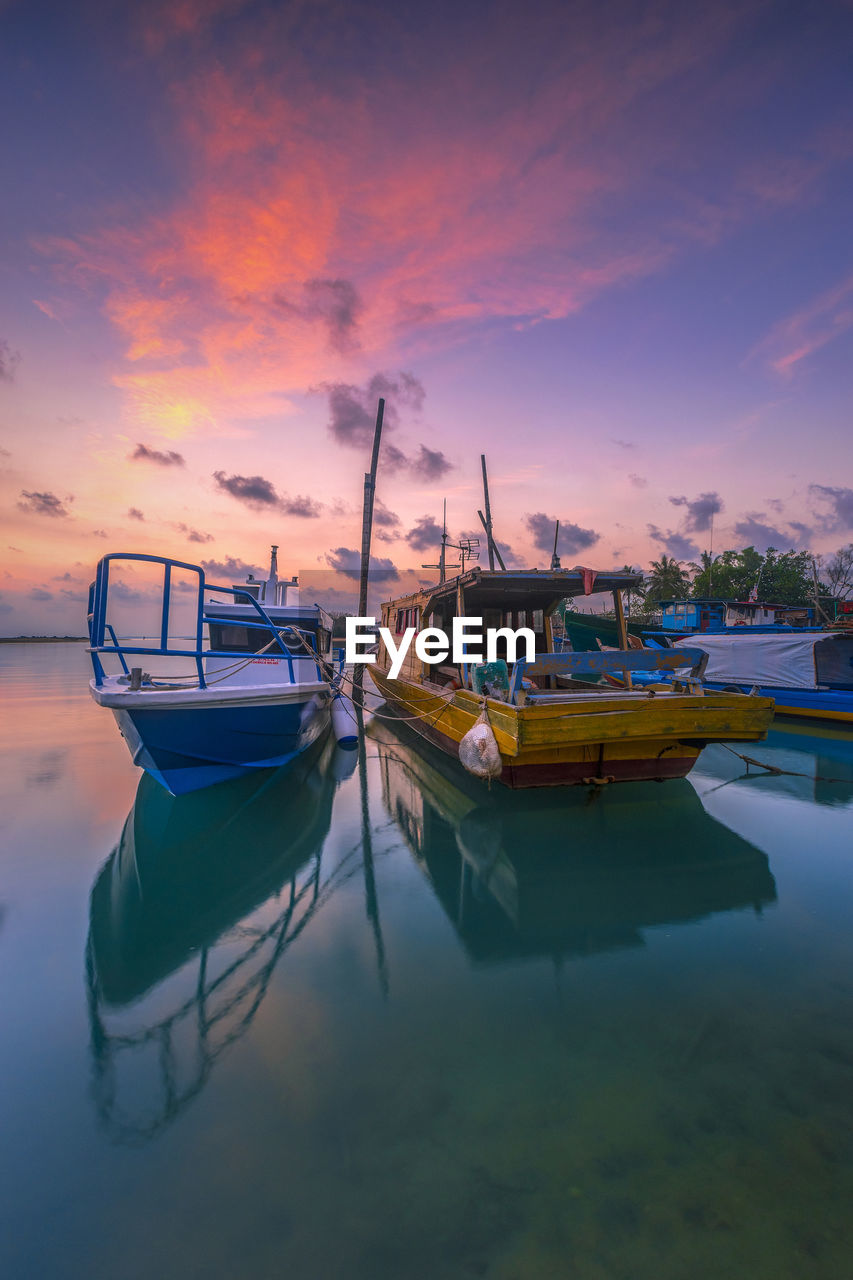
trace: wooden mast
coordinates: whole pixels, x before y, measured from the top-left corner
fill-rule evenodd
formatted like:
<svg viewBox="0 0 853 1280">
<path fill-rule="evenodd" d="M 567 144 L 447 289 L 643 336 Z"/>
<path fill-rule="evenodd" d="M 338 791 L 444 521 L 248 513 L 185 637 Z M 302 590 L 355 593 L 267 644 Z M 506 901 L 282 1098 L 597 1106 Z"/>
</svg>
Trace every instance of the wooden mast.
<svg viewBox="0 0 853 1280">
<path fill-rule="evenodd" d="M 617 630 L 619 642 L 619 649 L 626 650 L 629 648 L 626 621 L 623 606 L 621 591 L 620 589 L 614 589 L 612 593 L 616 618 Z"/>
<path fill-rule="evenodd" d="M 375 484 L 385 404 L 384 398 L 379 398 L 377 411 L 370 470 L 364 477 L 363 519 L 358 617 L 366 617 L 369 573 L 369 562 L 375 492 Z M 360 693 L 363 682 L 364 663 L 356 663 L 353 680 Z M 361 697 L 355 701 L 360 712 Z"/>
</svg>

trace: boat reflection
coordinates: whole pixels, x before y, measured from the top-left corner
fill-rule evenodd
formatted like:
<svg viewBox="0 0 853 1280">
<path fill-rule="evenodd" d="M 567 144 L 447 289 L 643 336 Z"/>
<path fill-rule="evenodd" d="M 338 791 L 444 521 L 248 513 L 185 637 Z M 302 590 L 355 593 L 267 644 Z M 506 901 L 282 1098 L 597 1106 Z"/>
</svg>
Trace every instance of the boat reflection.
<svg viewBox="0 0 853 1280">
<path fill-rule="evenodd" d="M 458 932 L 469 955 L 480 963 L 529 956 L 571 957 L 643 944 L 644 928 L 692 920 L 745 907 L 759 912 L 777 896 L 766 855 L 707 814 L 688 780 L 673 780 L 661 785 L 624 784 L 591 797 L 566 789 L 527 795 L 488 789 L 419 741 L 415 747 L 406 728 L 383 724 L 370 729 L 380 755 L 384 802 Z"/>
<path fill-rule="evenodd" d="M 332 741 L 319 754 L 262 779 L 247 777 L 175 798 L 144 773 L 118 844 L 99 873 L 92 890 L 86 966 L 95 1100 L 101 1118 L 114 1140 L 131 1143 L 144 1142 L 170 1122 L 200 1092 L 217 1058 L 252 1024 L 278 962 L 353 865 L 346 857 L 324 875 L 321 852 L 330 826 L 333 797 L 342 771 Z"/>
</svg>

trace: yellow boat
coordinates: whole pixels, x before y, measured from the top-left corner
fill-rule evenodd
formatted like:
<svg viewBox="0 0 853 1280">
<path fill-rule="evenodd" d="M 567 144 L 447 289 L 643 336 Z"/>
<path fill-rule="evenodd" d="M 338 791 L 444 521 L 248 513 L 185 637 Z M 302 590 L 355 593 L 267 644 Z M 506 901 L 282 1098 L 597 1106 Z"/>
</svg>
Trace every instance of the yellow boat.
<svg viewBox="0 0 853 1280">
<path fill-rule="evenodd" d="M 677 778 L 687 775 L 705 744 L 721 741 L 751 743 L 764 739 L 775 709 L 772 698 L 705 690 L 700 677 L 706 660 L 700 651 L 629 649 L 620 592 L 638 586 L 640 575 L 594 572 L 586 569 L 486 571 L 478 568 L 382 605 L 382 624 L 398 647 L 408 629 L 440 628 L 450 635 L 453 618 L 465 618 L 488 629 L 528 627 L 535 635 L 535 661 L 515 656 L 503 638 L 498 640 L 495 663 L 427 664 L 410 644 L 396 678 L 390 678 L 393 656 L 382 639 L 376 661 L 368 669 L 379 694 L 411 727 L 451 755 L 458 755 L 460 742 L 485 714 L 500 754 L 500 781 L 512 788 Z M 555 652 L 551 618 L 561 600 L 593 592 L 612 591 L 621 648 L 603 653 Z M 681 668 L 683 676 L 668 683 L 633 684 L 636 675 L 654 681 L 655 673 L 674 675 Z"/>
</svg>

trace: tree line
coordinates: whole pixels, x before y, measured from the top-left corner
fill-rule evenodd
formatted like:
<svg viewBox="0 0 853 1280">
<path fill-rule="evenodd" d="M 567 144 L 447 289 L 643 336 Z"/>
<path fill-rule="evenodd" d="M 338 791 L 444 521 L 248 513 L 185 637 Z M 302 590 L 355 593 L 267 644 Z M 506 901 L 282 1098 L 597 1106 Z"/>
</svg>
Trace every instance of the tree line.
<svg viewBox="0 0 853 1280">
<path fill-rule="evenodd" d="M 813 557 L 810 552 L 781 552 L 771 546 L 764 555 L 751 546 L 738 550 L 727 550 L 712 558 L 708 552 L 703 552 L 699 561 L 686 564 L 665 554 L 654 561 L 641 589 L 632 591 L 629 612 L 652 612 L 662 600 L 707 597 L 729 600 L 747 600 L 754 589 L 759 600 L 792 606 L 813 604 L 816 584 L 819 600 L 848 599 L 853 593 L 853 543 L 826 557 Z"/>
</svg>

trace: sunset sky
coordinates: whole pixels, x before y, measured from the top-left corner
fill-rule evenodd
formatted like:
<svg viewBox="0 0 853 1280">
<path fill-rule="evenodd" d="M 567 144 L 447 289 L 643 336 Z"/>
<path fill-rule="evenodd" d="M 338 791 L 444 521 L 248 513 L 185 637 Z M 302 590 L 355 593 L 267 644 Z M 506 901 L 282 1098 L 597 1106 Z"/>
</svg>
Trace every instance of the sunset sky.
<svg viewBox="0 0 853 1280">
<path fill-rule="evenodd" d="M 477 532 L 481 451 L 488 456 L 496 532 L 513 564 L 547 566 L 555 518 L 561 519 L 563 566 L 646 565 L 663 551 L 688 561 L 713 545 L 828 551 L 853 541 L 853 81 L 853 4 L 836 0 L 814 3 L 360 3 L 197 0 L 0 2 L 0 98 L 3 108 L 0 262 L 0 634 L 83 634 L 85 590 L 100 554 L 129 549 L 207 562 L 214 577 L 265 565 L 273 541 L 284 573 L 346 566 L 360 541 L 361 494 L 378 395 L 387 397 L 376 555 L 402 569 L 434 559 L 443 497 L 452 534 Z"/>
</svg>

